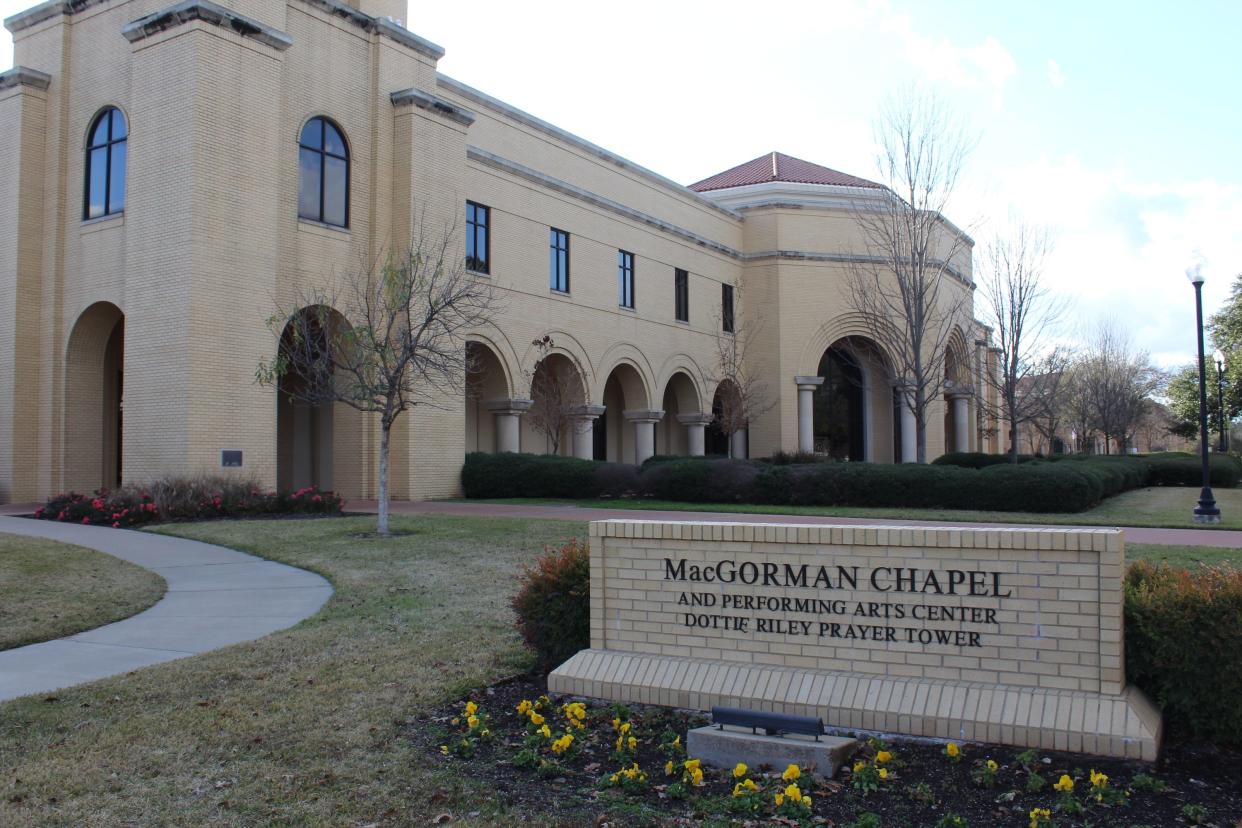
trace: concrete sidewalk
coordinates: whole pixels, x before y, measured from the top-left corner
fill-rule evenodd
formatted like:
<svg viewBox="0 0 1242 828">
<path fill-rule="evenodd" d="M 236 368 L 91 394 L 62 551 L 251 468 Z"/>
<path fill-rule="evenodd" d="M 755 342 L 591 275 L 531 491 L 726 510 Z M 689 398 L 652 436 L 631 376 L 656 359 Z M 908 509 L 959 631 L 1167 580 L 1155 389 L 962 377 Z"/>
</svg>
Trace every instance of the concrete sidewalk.
<svg viewBox="0 0 1242 828">
<path fill-rule="evenodd" d="M 61 639 L 0 652 L 0 701 L 61 688 L 263 637 L 295 624 L 318 611 L 333 592 L 329 583 L 317 574 L 206 543 L 142 532 L 0 516 L 0 532 L 43 538 L 95 549 L 156 572 L 165 579 L 169 590 L 153 607 L 130 618 Z"/>
<path fill-rule="evenodd" d="M 400 502 L 390 503 L 391 514 L 439 514 L 478 517 L 502 517 L 583 521 L 616 519 L 727 522 L 753 522 L 814 525 L 833 524 L 839 525 L 928 526 L 979 528 L 1037 528 L 1042 526 L 1057 527 L 1053 524 L 1026 524 L 912 520 L 801 515 L 733 513 L 580 507 L 575 505 L 533 505 L 448 501 Z M 1242 531 L 1226 530 L 1119 527 L 1125 530 L 1125 540 L 1131 543 L 1242 548 Z M 355 500 L 346 503 L 345 512 L 375 513 L 376 501 Z M 1084 524 L 1083 528 L 1102 528 Z"/>
</svg>

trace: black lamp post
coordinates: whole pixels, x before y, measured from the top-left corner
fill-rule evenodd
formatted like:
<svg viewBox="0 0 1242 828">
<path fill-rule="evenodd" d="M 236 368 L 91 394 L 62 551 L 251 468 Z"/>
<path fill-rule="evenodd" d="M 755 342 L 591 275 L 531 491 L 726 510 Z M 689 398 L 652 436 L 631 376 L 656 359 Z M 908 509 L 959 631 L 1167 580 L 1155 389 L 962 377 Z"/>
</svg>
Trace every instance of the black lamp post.
<svg viewBox="0 0 1242 828">
<path fill-rule="evenodd" d="M 1198 506 L 1194 509 L 1193 518 L 1196 523 L 1213 524 L 1221 522 L 1221 513 L 1216 504 L 1210 485 L 1209 462 L 1209 439 L 1207 419 L 1206 384 L 1201 290 L 1204 282 L 1200 265 L 1196 264 L 1193 268 L 1187 269 L 1186 274 L 1195 288 L 1199 371 L 1199 404 L 1202 469 L 1202 487 Z"/>
<path fill-rule="evenodd" d="M 1225 453 L 1229 450 L 1225 427 L 1225 421 L 1223 399 L 1225 360 L 1223 352 L 1217 349 L 1214 354 L 1215 363 L 1217 372 L 1216 376 L 1218 397 L 1218 409 L 1219 453 Z"/>
</svg>

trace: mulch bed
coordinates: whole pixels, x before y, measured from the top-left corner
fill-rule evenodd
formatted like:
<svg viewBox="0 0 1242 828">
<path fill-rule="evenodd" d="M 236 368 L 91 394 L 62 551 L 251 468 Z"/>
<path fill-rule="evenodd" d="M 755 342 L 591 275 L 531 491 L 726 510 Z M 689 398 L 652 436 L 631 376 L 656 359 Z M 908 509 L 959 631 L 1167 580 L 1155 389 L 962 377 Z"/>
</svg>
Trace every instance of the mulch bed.
<svg viewBox="0 0 1242 828">
<path fill-rule="evenodd" d="M 961 762 L 948 761 L 942 744 L 892 741 L 889 778 L 879 790 L 865 795 L 853 787 L 848 765 L 831 781 L 803 776 L 801 788 L 813 798 L 811 825 L 850 826 L 869 812 L 881 820 L 859 825 L 934 826 L 949 813 L 962 818 L 967 826 L 1028 826 L 1032 808 L 1050 808 L 1055 826 L 1145 826 L 1208 825 L 1223 828 L 1242 828 L 1242 751 L 1186 742 L 1168 742 L 1157 764 L 1040 750 L 1033 769 L 1047 782 L 1039 792 L 1027 792 L 1028 772 L 1021 764 L 1019 748 L 963 743 Z M 523 677 L 478 690 L 449 706 L 426 712 L 411 723 L 408 734 L 433 763 L 440 763 L 486 784 L 514 815 L 585 825 L 799 824 L 772 817 L 770 800 L 765 815 L 736 815 L 727 810 L 734 782 L 727 770 L 706 769 L 705 784 L 681 799 L 669 798 L 667 787 L 678 779 L 664 775 L 665 755 L 659 751 L 660 736 L 670 729 L 684 740 L 688 729 L 708 723 L 703 714 L 636 705 L 626 706 L 639 744 L 635 758 L 649 780 L 638 792 L 600 786 L 599 782 L 621 768 L 614 756 L 614 708 L 602 702 L 588 702 L 587 729 L 576 732 L 573 756 L 541 771 L 513 764 L 527 733 L 527 722 L 514 711 L 522 699 L 533 700 L 547 691 L 542 679 Z M 478 705 L 493 736 L 471 756 L 445 755 L 440 748 L 465 730 L 461 708 L 469 699 Z M 1096 802 L 1089 792 L 1091 770 L 1108 774 L 1110 787 L 1131 791 L 1126 804 L 1110 806 Z M 1085 806 L 1081 814 L 1069 815 L 1057 808 L 1060 795 L 1051 787 L 1065 773 L 1076 779 L 1074 797 Z M 999 764 L 994 787 L 983 787 L 972 779 L 972 771 L 989 758 Z M 771 792 L 778 789 L 782 768 L 754 768 L 749 775 Z M 555 737 L 566 731 L 559 698 L 546 713 Z M 1168 788 L 1161 793 L 1133 783 L 1136 775 L 1150 776 Z M 873 758 L 875 748 L 864 748 L 858 758 Z"/>
</svg>

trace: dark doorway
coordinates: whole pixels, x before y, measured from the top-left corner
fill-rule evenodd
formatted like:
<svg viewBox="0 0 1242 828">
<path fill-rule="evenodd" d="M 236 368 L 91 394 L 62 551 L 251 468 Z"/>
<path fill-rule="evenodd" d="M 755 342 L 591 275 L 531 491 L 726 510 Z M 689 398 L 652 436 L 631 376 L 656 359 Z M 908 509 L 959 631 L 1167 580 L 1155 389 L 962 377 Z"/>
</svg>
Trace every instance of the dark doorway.
<svg viewBox="0 0 1242 828">
<path fill-rule="evenodd" d="M 857 359 L 848 350 L 833 346 L 826 351 L 820 361 L 819 374 L 826 380 L 814 394 L 814 449 L 816 453 L 828 455 L 837 460 L 862 461 L 865 455 L 863 375 Z"/>
</svg>

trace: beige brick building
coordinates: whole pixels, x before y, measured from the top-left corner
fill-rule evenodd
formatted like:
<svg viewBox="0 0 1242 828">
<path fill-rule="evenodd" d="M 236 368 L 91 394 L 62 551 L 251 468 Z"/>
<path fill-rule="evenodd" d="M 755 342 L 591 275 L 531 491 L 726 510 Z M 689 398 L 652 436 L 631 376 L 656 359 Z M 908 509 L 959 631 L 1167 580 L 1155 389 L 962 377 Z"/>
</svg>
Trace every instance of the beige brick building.
<svg viewBox="0 0 1242 828">
<path fill-rule="evenodd" d="M 345 408 L 309 410 L 254 382 L 255 368 L 277 347 L 266 318 L 301 292 L 410 242 L 419 222 L 460 228 L 462 255 L 504 300 L 495 324 L 470 337 L 480 363 L 471 395 L 400 418 L 394 437 L 392 494 L 405 499 L 456 493 L 463 454 L 473 450 L 547 451 L 547 441 L 526 422 L 539 337 L 552 336 L 560 368 L 581 383 L 582 426 L 560 450 L 630 463 L 657 454 L 727 450 L 711 424 L 717 340 L 730 290 L 743 290 L 739 325 L 762 319 L 752 357 L 775 401 L 734 443 L 754 457 L 801 447 L 879 463 L 908 457 L 911 429 L 889 359 L 844 301 L 849 270 L 865 255 L 855 212 L 885 192 L 876 184 L 773 153 L 688 189 L 436 72 L 443 50 L 407 30 L 404 0 L 75 0 L 44 3 L 5 21 L 15 40 L 15 65 L 0 81 L 0 502 L 34 500 L 71 487 L 80 491 L 167 474 L 227 468 L 281 487 L 315 483 L 355 497 L 374 494 L 377 424 Z M 985 330 L 966 316 L 947 360 L 959 393 L 934 403 L 928 431 L 928 457 L 953 447 L 995 450 L 971 390 L 990 363 Z M 951 263 L 956 291 L 972 291 L 969 245 Z"/>
</svg>

